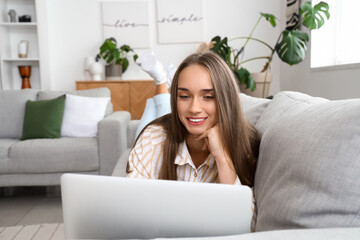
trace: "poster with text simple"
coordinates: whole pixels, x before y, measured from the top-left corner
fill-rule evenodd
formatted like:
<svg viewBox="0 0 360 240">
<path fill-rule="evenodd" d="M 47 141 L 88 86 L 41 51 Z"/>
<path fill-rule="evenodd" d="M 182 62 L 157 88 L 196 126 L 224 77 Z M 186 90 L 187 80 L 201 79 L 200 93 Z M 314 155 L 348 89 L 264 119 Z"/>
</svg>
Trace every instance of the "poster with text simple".
<svg viewBox="0 0 360 240">
<path fill-rule="evenodd" d="M 103 28 L 104 39 L 111 37 L 113 37 L 118 41 L 118 45 L 127 44 L 134 48 L 149 48 L 150 44 L 149 37 L 149 10 L 147 1 L 122 1 L 120 2 L 102 2 Z"/>
<path fill-rule="evenodd" d="M 203 0 L 157 0 L 157 13 L 158 35 L 159 43 L 179 43 L 200 42 L 204 42 L 204 25 L 203 4 Z"/>
</svg>

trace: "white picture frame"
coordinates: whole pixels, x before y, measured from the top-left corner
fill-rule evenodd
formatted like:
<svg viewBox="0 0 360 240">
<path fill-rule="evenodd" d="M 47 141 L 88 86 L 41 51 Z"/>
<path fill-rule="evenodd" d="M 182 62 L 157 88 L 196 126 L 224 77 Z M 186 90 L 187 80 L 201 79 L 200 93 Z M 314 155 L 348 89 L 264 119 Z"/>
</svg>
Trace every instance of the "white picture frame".
<svg viewBox="0 0 360 240">
<path fill-rule="evenodd" d="M 149 10 L 148 1 L 132 1 L 122 1 L 112 2 L 106 1 L 102 2 L 102 19 L 103 33 L 104 39 L 111 37 L 113 37 L 117 40 L 118 44 L 127 44 L 134 48 L 149 48 L 150 46 L 149 14 Z"/>
<path fill-rule="evenodd" d="M 158 39 L 159 43 L 189 43 L 204 42 L 204 27 L 203 0 L 157 0 L 157 15 L 158 35 Z"/>
</svg>

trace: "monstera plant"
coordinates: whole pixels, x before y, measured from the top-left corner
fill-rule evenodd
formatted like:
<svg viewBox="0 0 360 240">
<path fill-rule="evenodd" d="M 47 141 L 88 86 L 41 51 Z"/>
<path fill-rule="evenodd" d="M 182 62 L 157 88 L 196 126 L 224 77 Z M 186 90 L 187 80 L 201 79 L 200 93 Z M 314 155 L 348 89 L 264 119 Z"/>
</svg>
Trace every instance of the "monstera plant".
<svg viewBox="0 0 360 240">
<path fill-rule="evenodd" d="M 117 42 L 115 38 L 111 37 L 105 40 L 99 49 L 100 51 L 96 56 L 96 61 L 98 61 L 102 58 L 107 64 L 105 67 L 105 74 L 108 79 L 117 79 L 121 78 L 122 73 L 126 71 L 129 65 L 129 59 L 128 61 L 129 54 L 133 54 L 134 62 L 139 57 L 129 45 L 124 44 L 119 47 L 117 46 Z"/>
<path fill-rule="evenodd" d="M 304 2 L 300 8 L 300 19 L 296 26 L 290 29 L 286 29 L 281 32 L 276 42 L 273 46 L 260 39 L 254 37 L 254 32 L 262 18 L 266 20 L 275 28 L 277 19 L 274 15 L 265 13 L 260 13 L 260 17 L 247 37 L 237 37 L 228 41 L 227 37 L 222 38 L 219 36 L 214 37 L 211 41 L 210 50 L 218 54 L 223 58 L 239 80 L 240 84 L 244 84 L 253 92 L 256 88 L 256 84 L 254 79 L 246 68 L 241 65 L 252 60 L 265 59 L 266 62 L 261 72 L 265 72 L 265 82 L 266 80 L 266 76 L 269 71 L 274 54 L 276 53 L 282 61 L 290 65 L 298 64 L 304 60 L 307 48 L 307 42 L 310 40 L 308 34 L 300 29 L 300 25 L 312 30 L 317 29 L 323 26 L 326 20 L 330 17 L 328 3 L 322 2 L 312 6 L 311 2 Z M 266 46 L 269 50 L 269 54 L 248 59 L 243 59 L 243 55 L 246 47 L 249 41 L 255 41 Z M 232 47 L 227 43 L 237 39 L 244 39 L 244 44 L 239 48 Z M 264 98 L 265 85 L 264 83 L 262 94 Z"/>
</svg>

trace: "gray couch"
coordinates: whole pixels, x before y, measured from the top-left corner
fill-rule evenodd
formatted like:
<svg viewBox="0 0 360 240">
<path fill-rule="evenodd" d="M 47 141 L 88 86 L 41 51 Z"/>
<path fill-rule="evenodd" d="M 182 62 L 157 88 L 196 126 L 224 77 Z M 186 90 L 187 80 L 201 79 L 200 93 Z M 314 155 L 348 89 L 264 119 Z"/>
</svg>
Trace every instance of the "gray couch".
<svg viewBox="0 0 360 240">
<path fill-rule="evenodd" d="M 98 125 L 98 133 L 97 137 L 90 137 L 74 138 L 64 137 L 56 139 L 32 139 L 21 141 L 26 100 L 41 100 L 54 98 L 66 93 L 64 92 L 29 90 L 5 90 L 0 92 L 0 187 L 17 186 L 44 186 L 59 185 L 61 175 L 66 172 L 77 173 L 109 175 L 111 174 L 120 155 L 126 148 L 126 126 L 130 120 L 130 114 L 124 111 L 120 112 L 112 112 L 112 106 L 110 102 L 106 110 L 106 116 Z M 74 91 L 67 92 L 76 95 L 95 97 L 110 97 L 110 91 L 106 88 L 88 90 Z"/>
<path fill-rule="evenodd" d="M 254 191 L 257 209 L 256 233 L 223 237 L 214 237 L 209 239 L 353 239 L 360 239 L 360 99 L 353 99 L 330 101 L 326 99 L 313 97 L 297 92 L 280 92 L 274 96 L 273 100 L 255 98 L 240 94 L 245 115 L 262 135 L 259 158 L 256 173 Z M 128 126 L 128 148 L 122 155 L 113 172 L 113 176 L 125 176 L 125 168 L 130 149 L 134 140 L 134 134 L 139 121 L 131 121 Z"/>
</svg>

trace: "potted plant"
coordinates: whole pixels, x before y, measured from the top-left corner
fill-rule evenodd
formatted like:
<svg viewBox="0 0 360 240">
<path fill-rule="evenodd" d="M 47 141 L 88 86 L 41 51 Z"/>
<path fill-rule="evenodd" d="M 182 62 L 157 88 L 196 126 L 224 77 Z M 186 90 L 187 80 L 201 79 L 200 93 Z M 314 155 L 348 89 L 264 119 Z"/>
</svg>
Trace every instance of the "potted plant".
<svg viewBox="0 0 360 240">
<path fill-rule="evenodd" d="M 263 87 L 260 96 L 263 97 L 267 96 L 265 86 L 269 85 L 270 67 L 274 54 L 276 53 L 282 61 L 290 65 L 293 65 L 299 63 L 304 60 L 307 48 L 306 45 L 309 40 L 308 34 L 306 32 L 299 30 L 300 26 L 303 26 L 311 30 L 320 28 L 325 22 L 325 16 L 327 20 L 330 18 L 328 3 L 321 2 L 313 6 L 312 7 L 311 2 L 304 2 L 300 8 L 300 19 L 296 26 L 290 30 L 286 29 L 281 32 L 274 46 L 274 47 L 264 41 L 257 38 L 253 37 L 254 32 L 259 23 L 262 18 L 266 19 L 275 28 L 277 19 L 273 14 L 260 13 L 260 17 L 247 37 L 238 37 L 228 40 L 244 39 L 245 41 L 241 48 L 234 48 L 229 45 L 227 37 L 222 38 L 219 36 L 214 37 L 211 41 L 210 50 L 221 56 L 226 62 L 237 78 L 240 84 L 240 88 L 244 89 L 248 89 L 252 91 L 256 90 L 256 83 L 252 75 L 242 64 L 254 60 L 265 59 L 266 62 L 261 72 L 264 76 L 262 76 Z M 269 50 L 269 55 L 255 57 L 248 59 L 243 59 L 243 55 L 246 47 L 249 41 L 255 41 L 266 46 Z"/>
<path fill-rule="evenodd" d="M 100 47 L 100 52 L 96 56 L 96 61 L 98 61 L 102 58 L 107 64 L 105 67 L 105 73 L 106 79 L 110 79 L 115 80 L 121 79 L 122 73 L 126 71 L 129 65 L 128 55 L 132 52 L 134 61 L 139 57 L 133 50 L 130 46 L 125 44 L 117 48 L 117 42 L 115 38 L 111 37 L 112 38 L 107 38 L 104 42 Z"/>
</svg>

